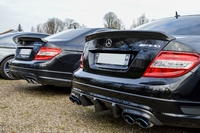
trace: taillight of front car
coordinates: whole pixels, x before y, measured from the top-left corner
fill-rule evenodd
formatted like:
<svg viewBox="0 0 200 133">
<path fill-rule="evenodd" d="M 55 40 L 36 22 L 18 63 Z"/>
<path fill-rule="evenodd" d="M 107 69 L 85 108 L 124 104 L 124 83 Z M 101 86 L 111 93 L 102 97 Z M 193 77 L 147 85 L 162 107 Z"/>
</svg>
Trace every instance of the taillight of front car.
<svg viewBox="0 0 200 133">
<path fill-rule="evenodd" d="M 34 60 L 49 60 L 53 58 L 60 53 L 61 53 L 62 50 L 58 48 L 43 47 L 42 46 L 36 55 Z"/>
<path fill-rule="evenodd" d="M 82 54 L 80 60 L 80 68 L 83 68 L 83 58 L 84 54 Z"/>
<path fill-rule="evenodd" d="M 179 52 L 169 51 L 161 51 L 159 54 L 150 64 L 143 75 L 143 77 L 148 77 L 167 78 L 172 78 L 181 76 L 185 74 L 191 70 L 196 66 L 199 64 L 199 55 L 196 53 Z"/>
</svg>

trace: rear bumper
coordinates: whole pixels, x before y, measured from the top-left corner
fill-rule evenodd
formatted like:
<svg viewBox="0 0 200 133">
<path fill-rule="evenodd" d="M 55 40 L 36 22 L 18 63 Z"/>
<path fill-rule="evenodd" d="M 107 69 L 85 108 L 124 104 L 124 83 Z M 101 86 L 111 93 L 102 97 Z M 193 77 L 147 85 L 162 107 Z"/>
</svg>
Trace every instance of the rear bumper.
<svg viewBox="0 0 200 133">
<path fill-rule="evenodd" d="M 10 73 L 11 71 L 11 74 L 19 79 L 24 79 L 29 83 L 37 83 L 45 85 L 51 85 L 65 87 L 71 87 L 71 81 L 72 73 L 61 72 L 45 70 L 35 69 L 29 68 L 25 68 L 21 67 L 11 66 Z"/>
<path fill-rule="evenodd" d="M 182 100 L 178 98 L 177 93 L 187 93 L 192 91 L 182 92 L 181 86 L 183 85 L 182 82 L 189 82 L 194 80 L 198 78 L 194 84 L 198 84 L 199 78 L 194 74 L 190 74 L 189 78 L 187 78 L 180 80 L 175 80 L 170 84 L 161 86 L 145 85 L 137 84 L 129 81 L 125 79 L 115 78 L 110 77 L 110 78 L 93 74 L 89 74 L 79 69 L 74 75 L 71 94 L 70 95 L 70 100 L 84 106 L 94 105 L 96 111 L 101 111 L 111 109 L 114 117 L 118 117 L 122 115 L 128 114 L 134 117 L 140 117 L 148 120 L 155 125 L 165 125 L 185 127 L 196 128 L 200 128 L 200 102 L 196 101 L 192 101 L 187 99 Z M 189 90 L 196 86 L 191 85 L 191 88 L 186 88 Z M 95 80 L 91 78 L 95 76 Z M 165 88 L 169 88 L 167 92 Z M 172 99 L 175 97 L 177 99 Z M 186 94 L 184 95 L 190 95 Z"/>
</svg>

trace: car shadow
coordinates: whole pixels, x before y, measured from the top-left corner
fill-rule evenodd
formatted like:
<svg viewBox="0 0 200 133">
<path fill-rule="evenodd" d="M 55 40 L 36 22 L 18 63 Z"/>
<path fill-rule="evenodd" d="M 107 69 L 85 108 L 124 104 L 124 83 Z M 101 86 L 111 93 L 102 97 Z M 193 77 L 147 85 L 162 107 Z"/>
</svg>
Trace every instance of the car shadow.
<svg viewBox="0 0 200 133">
<path fill-rule="evenodd" d="M 71 88 L 69 87 L 63 87 L 49 86 L 45 86 L 38 84 L 19 84 L 15 86 L 15 90 L 18 91 L 19 91 L 23 93 L 28 93 L 34 95 L 46 95 L 44 96 L 50 95 L 48 96 L 53 95 L 69 95 L 71 91 Z"/>
</svg>

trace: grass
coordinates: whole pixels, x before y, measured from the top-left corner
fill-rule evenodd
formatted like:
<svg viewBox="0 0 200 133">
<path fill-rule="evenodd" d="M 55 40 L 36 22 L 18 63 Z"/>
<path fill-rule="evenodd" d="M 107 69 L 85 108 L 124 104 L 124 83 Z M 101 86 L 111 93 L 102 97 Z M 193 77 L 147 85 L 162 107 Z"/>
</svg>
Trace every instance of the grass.
<svg viewBox="0 0 200 133">
<path fill-rule="evenodd" d="M 69 100 L 70 88 L 44 87 L 40 85 L 27 84 L 25 80 L 8 80 L 0 79 L 0 85 L 1 83 L 0 92 L 0 133 L 170 133 L 183 133 L 196 132 L 200 130 L 196 129 L 192 129 L 180 128 L 164 126 L 156 126 L 147 130 L 143 129 L 136 125 L 129 125 L 121 118 L 113 118 L 111 111 L 95 112 L 94 107 L 92 106 L 85 107 L 74 104 Z"/>
</svg>

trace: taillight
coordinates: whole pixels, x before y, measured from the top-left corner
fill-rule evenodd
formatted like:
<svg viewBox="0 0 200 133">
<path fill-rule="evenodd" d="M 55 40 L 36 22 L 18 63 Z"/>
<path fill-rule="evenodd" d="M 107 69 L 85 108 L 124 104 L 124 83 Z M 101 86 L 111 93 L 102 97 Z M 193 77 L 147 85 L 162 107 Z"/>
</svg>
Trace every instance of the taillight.
<svg viewBox="0 0 200 133">
<path fill-rule="evenodd" d="M 185 74 L 199 64 L 199 55 L 195 53 L 176 52 L 170 51 L 161 51 L 157 57 L 152 61 L 143 75 L 145 77 L 152 77 L 171 78 L 181 76 Z"/>
<path fill-rule="evenodd" d="M 43 47 L 41 47 L 39 51 L 35 57 L 34 61 L 35 60 L 47 60 L 51 59 L 60 53 L 61 53 L 62 50 L 58 48 Z"/>
<path fill-rule="evenodd" d="M 83 68 L 83 57 L 84 55 L 82 53 L 80 60 L 80 68 Z"/>
</svg>

